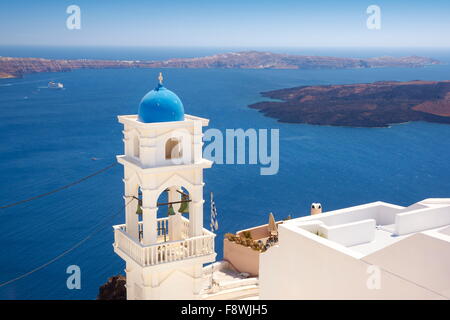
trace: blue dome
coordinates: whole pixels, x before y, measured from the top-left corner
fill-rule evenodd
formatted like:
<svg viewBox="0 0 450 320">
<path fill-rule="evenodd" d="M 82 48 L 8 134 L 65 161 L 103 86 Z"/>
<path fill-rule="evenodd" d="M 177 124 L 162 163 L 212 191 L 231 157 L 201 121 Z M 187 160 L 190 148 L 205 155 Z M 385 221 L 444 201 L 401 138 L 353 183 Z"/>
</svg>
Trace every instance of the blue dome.
<svg viewBox="0 0 450 320">
<path fill-rule="evenodd" d="M 157 87 L 146 94 L 142 99 L 139 106 L 138 116 L 138 120 L 145 123 L 165 122 L 176 121 L 184 121 L 184 108 L 182 102 L 176 94 L 164 87 L 159 83 Z"/>
</svg>

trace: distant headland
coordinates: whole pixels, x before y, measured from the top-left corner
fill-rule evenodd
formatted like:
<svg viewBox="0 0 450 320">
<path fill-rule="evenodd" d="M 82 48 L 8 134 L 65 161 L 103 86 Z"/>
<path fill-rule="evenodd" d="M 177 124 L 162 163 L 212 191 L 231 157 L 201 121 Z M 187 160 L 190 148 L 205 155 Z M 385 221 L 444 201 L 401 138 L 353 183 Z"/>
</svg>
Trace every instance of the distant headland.
<svg viewBox="0 0 450 320">
<path fill-rule="evenodd" d="M 275 118 L 281 122 L 341 126 L 364 127 L 385 127 L 393 124 L 414 121 L 424 121 L 450 124 L 450 80 L 444 81 L 411 81 L 407 82 L 385 81 L 368 84 L 359 84 L 312 86 L 306 86 L 263 92 L 262 96 L 282 101 L 263 101 L 248 106 L 259 110 L 267 116 Z"/>
<path fill-rule="evenodd" d="M 129 61 L 121 60 L 100 60 L 78 59 L 74 60 L 31 58 L 0 57 L 0 78 L 14 78 L 21 77 L 25 74 L 41 72 L 65 72 L 77 69 L 131 68 L 213 68 L 246 69 L 343 69 L 366 68 L 399 67 L 420 67 L 438 64 L 442 62 L 431 58 L 415 56 L 403 57 L 352 58 L 294 55 L 254 51 L 245 51 L 243 52 L 235 52 L 195 58 L 180 58 L 156 61 L 133 60 Z"/>
</svg>

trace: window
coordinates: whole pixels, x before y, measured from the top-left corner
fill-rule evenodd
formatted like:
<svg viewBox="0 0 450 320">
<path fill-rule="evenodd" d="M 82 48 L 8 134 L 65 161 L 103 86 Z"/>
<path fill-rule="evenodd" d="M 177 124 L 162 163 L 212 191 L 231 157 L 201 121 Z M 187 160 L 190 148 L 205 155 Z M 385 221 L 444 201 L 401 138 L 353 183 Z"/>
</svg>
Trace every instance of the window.
<svg viewBox="0 0 450 320">
<path fill-rule="evenodd" d="M 171 138 L 167 140 L 165 147 L 165 158 L 168 159 L 173 159 L 182 157 L 182 153 L 180 139 L 175 138 Z"/>
</svg>

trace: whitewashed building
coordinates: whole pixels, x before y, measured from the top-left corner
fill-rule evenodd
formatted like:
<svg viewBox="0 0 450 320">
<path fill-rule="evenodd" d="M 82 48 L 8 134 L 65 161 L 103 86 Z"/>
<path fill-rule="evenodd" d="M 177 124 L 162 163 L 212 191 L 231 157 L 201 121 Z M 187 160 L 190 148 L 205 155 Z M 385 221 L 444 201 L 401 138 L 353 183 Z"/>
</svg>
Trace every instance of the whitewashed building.
<svg viewBox="0 0 450 320">
<path fill-rule="evenodd" d="M 259 282 L 261 299 L 450 299 L 450 199 L 427 199 L 407 207 L 399 206 L 382 202 L 377 202 L 290 220 L 279 225 L 279 243 L 260 256 Z"/>
<path fill-rule="evenodd" d="M 185 114 L 181 100 L 172 92 L 162 86 L 162 75 L 156 88 L 145 95 L 141 102 L 138 115 L 125 115 L 117 117 L 124 127 L 124 154 L 117 157 L 118 162 L 124 166 L 124 180 L 125 224 L 114 226 L 114 250 L 126 263 L 126 283 L 127 299 L 200 299 L 204 283 L 203 264 L 215 261 L 214 239 L 215 234 L 203 228 L 203 170 L 211 167 L 212 162 L 202 158 L 202 127 L 208 125 L 208 120 Z M 157 218 L 158 207 L 170 205 L 173 215 Z M 188 203 L 189 219 L 185 218 L 179 210 L 183 203 Z M 162 204 L 157 202 L 159 197 L 163 192 L 168 192 L 168 202 Z"/>
</svg>

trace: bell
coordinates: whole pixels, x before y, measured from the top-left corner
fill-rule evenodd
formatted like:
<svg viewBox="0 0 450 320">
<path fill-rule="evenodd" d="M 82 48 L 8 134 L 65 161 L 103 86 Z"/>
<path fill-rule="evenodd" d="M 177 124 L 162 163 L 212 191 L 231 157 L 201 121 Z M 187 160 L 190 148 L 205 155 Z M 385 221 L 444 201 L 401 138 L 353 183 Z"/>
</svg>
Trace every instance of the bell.
<svg viewBox="0 0 450 320">
<path fill-rule="evenodd" d="M 176 214 L 172 206 L 172 204 L 169 204 L 168 209 L 168 216 L 174 215 Z"/>
<path fill-rule="evenodd" d="M 185 195 L 182 195 L 182 201 L 187 201 L 185 202 L 182 202 L 178 211 L 180 213 L 189 213 L 189 202 L 187 202 L 189 200 L 189 197 Z"/>
<path fill-rule="evenodd" d="M 143 211 L 142 210 L 142 199 L 138 199 L 138 203 L 137 207 L 136 214 L 142 215 Z"/>
</svg>

